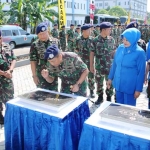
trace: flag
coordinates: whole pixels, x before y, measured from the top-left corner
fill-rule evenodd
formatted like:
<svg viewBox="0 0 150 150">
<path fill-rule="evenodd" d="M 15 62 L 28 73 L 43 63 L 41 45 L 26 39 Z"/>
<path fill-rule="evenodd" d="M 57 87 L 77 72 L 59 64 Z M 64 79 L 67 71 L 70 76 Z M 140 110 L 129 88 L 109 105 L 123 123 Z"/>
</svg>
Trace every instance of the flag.
<svg viewBox="0 0 150 150">
<path fill-rule="evenodd" d="M 59 28 L 61 29 L 62 26 L 66 24 L 66 16 L 65 5 L 64 0 L 58 0 L 58 5 L 59 19 Z"/>
<path fill-rule="evenodd" d="M 131 13 L 130 15 L 131 11 L 131 4 L 129 10 L 128 14 L 128 18 L 126 24 L 128 25 L 130 22 L 130 17 Z"/>
<path fill-rule="evenodd" d="M 147 13 L 144 20 L 144 24 L 147 24 Z"/>
</svg>

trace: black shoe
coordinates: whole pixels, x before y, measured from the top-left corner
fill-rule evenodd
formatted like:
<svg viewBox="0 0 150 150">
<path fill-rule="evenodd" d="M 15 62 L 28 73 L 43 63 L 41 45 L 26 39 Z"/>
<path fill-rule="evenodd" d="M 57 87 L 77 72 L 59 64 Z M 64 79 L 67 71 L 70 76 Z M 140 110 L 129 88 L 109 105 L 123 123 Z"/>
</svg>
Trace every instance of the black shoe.
<svg viewBox="0 0 150 150">
<path fill-rule="evenodd" d="M 95 101 L 95 105 L 98 105 L 102 103 L 103 101 L 103 96 L 99 96 L 96 102 Z"/>
<path fill-rule="evenodd" d="M 107 101 L 110 101 L 111 103 L 111 96 L 107 96 Z"/>
<path fill-rule="evenodd" d="M 95 98 L 95 95 L 93 90 L 90 90 L 90 96 L 91 98 Z"/>
<path fill-rule="evenodd" d="M 1 125 L 4 124 L 4 118 L 1 110 L 0 113 L 0 123 Z"/>
</svg>

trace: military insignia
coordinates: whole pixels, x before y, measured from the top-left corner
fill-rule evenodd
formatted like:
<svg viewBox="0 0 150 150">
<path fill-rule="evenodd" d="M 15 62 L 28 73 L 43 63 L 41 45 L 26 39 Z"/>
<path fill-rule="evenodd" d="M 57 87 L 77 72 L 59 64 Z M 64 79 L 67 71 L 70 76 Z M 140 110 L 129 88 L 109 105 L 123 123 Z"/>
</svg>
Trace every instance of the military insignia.
<svg viewBox="0 0 150 150">
<path fill-rule="evenodd" d="M 46 30 L 45 26 L 44 28 L 43 26 L 41 29 L 42 32 Z"/>
<path fill-rule="evenodd" d="M 55 57 L 54 56 L 53 54 L 49 54 L 49 58 L 51 59 Z"/>
</svg>

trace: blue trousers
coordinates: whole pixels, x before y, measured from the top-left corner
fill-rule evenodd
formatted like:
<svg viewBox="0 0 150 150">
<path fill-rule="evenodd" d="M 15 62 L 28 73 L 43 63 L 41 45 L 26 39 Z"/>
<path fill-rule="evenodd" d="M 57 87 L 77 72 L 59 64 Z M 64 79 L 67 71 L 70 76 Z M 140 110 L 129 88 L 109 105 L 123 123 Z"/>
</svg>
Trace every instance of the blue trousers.
<svg viewBox="0 0 150 150">
<path fill-rule="evenodd" d="M 136 99 L 134 98 L 134 94 L 127 94 L 122 92 L 116 91 L 116 102 L 119 103 L 127 105 L 136 106 Z"/>
</svg>

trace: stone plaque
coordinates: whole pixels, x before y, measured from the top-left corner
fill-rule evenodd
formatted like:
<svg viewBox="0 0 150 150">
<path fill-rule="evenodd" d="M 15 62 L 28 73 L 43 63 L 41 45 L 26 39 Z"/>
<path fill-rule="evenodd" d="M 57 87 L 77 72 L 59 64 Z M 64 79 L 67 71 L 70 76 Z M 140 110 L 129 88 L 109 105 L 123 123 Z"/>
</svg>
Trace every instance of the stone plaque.
<svg viewBox="0 0 150 150">
<path fill-rule="evenodd" d="M 103 118 L 107 118 L 115 120 L 124 122 L 133 124 L 138 125 L 147 126 L 145 127 L 150 127 L 150 111 L 148 110 L 142 110 L 135 107 L 123 106 L 124 105 L 115 104 L 111 104 L 103 110 L 100 114 L 101 117 Z"/>
</svg>

